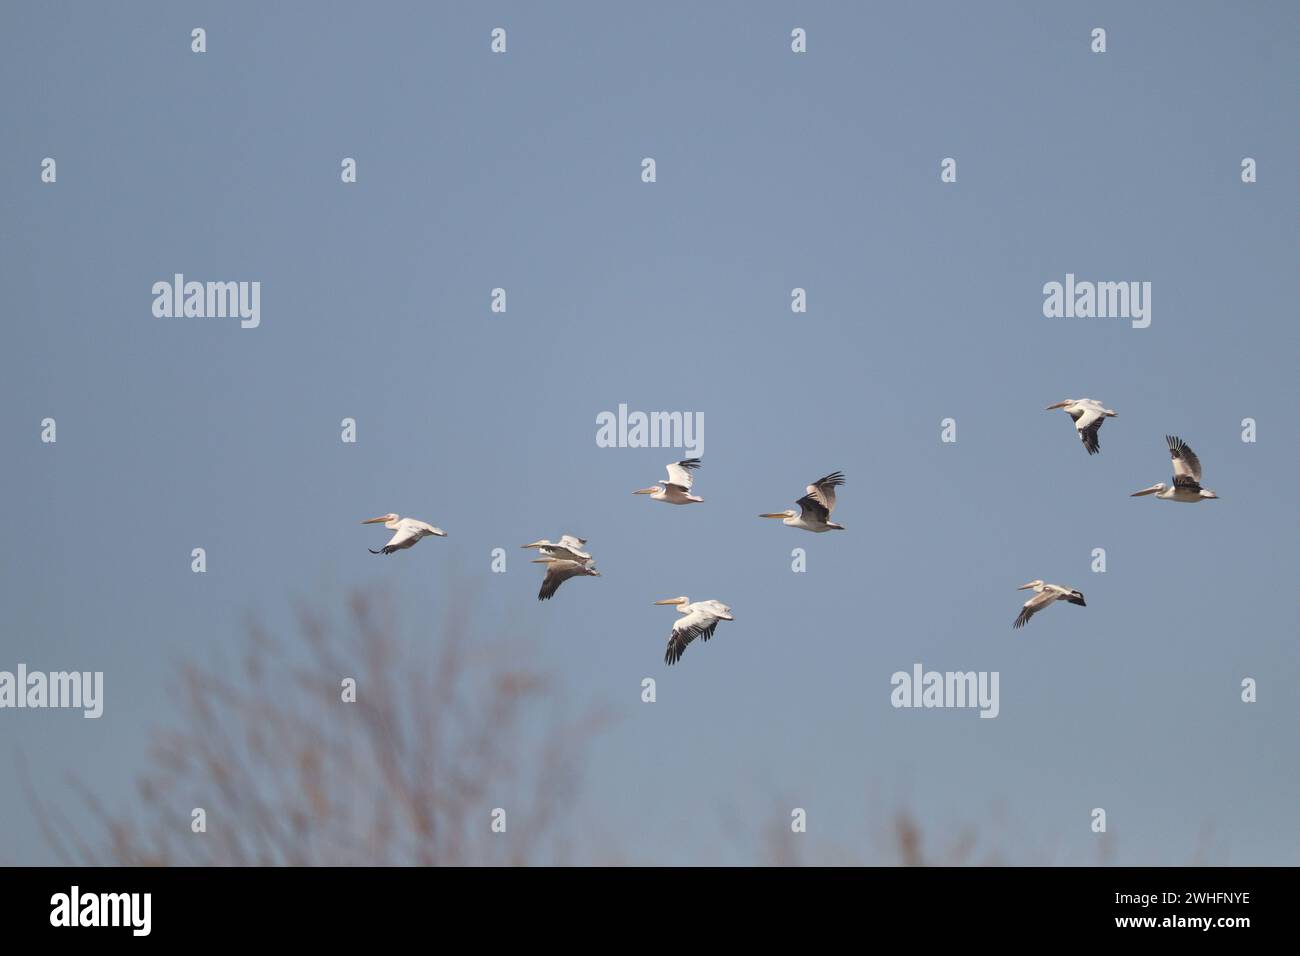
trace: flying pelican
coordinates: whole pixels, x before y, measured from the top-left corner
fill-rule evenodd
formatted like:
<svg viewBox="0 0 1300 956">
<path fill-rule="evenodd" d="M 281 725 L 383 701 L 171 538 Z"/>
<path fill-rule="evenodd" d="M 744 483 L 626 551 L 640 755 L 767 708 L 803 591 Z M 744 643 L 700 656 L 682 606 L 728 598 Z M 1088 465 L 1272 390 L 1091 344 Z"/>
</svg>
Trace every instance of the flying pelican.
<svg viewBox="0 0 1300 956">
<path fill-rule="evenodd" d="M 1097 454 L 1099 450 L 1098 433 L 1106 418 L 1118 416 L 1115 411 L 1105 408 L 1100 401 L 1087 398 L 1076 400 L 1070 399 L 1048 406 L 1046 410 L 1061 408 L 1074 420 L 1075 427 L 1089 455 Z"/>
<path fill-rule="evenodd" d="M 554 596 L 560 585 L 570 578 L 577 576 L 600 576 L 600 572 L 596 569 L 592 560 L 579 561 L 553 557 L 542 557 L 531 562 L 547 564 L 547 571 L 538 594 L 538 600 L 547 600 Z"/>
<path fill-rule="evenodd" d="M 783 524 L 817 533 L 833 530 L 844 530 L 844 526 L 828 521 L 836 503 L 836 488 L 845 484 L 845 479 L 841 472 L 837 471 L 818 480 L 806 488 L 807 494 L 795 502 L 801 510 L 797 517 L 794 509 L 778 513 L 764 513 L 759 517 L 783 519 Z"/>
<path fill-rule="evenodd" d="M 1033 615 L 1059 599 L 1081 606 L 1086 606 L 1083 593 L 1077 590 L 1047 583 L 1039 578 L 1019 587 L 1019 590 L 1032 589 L 1037 593 L 1024 603 L 1020 612 L 1013 623 L 1013 628 L 1022 628 Z"/>
<path fill-rule="evenodd" d="M 720 620 L 733 621 L 731 608 L 715 600 L 700 601 L 692 604 L 686 596 L 656 601 L 655 605 L 676 605 L 678 613 L 682 615 L 674 624 L 669 638 L 664 660 L 669 666 L 680 660 L 687 646 L 698 637 L 703 641 L 709 640 Z"/>
<path fill-rule="evenodd" d="M 425 522 L 410 518 L 402 518 L 396 514 L 391 513 L 362 521 L 362 524 L 383 523 L 385 527 L 395 532 L 393 536 L 381 550 L 368 549 L 373 554 L 391 554 L 398 550 L 409 548 L 427 535 L 446 536 L 446 532 Z"/>
<path fill-rule="evenodd" d="M 691 472 L 701 466 L 700 458 L 691 458 L 666 465 L 668 480 L 660 480 L 657 486 L 636 490 L 634 494 L 646 494 L 651 496 L 653 500 L 666 502 L 677 505 L 702 502 L 703 498 L 689 494 L 694 480 Z"/>
<path fill-rule="evenodd" d="M 523 548 L 537 548 L 541 556 L 566 560 L 587 561 L 591 559 L 592 555 L 579 549 L 586 544 L 586 539 L 582 539 L 565 533 L 556 544 L 544 539 L 521 546 Z"/>
<path fill-rule="evenodd" d="M 1164 483 L 1158 483 L 1150 487 L 1131 494 L 1131 496 L 1141 496 L 1153 494 L 1160 499 L 1184 502 L 1197 502 L 1203 499 L 1215 499 L 1219 497 L 1214 491 L 1202 488 L 1200 484 L 1202 469 L 1198 457 L 1178 436 L 1166 436 L 1174 473 L 1172 486 L 1167 489 Z"/>
</svg>

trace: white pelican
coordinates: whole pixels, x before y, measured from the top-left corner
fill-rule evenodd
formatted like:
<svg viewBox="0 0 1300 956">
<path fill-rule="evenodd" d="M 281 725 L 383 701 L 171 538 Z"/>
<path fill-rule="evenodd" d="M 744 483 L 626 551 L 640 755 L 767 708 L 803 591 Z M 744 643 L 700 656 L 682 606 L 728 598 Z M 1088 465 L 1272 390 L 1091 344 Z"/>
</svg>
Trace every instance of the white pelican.
<svg viewBox="0 0 1300 956">
<path fill-rule="evenodd" d="M 373 554 L 391 554 L 398 550 L 409 548 L 427 535 L 446 536 L 446 532 L 425 522 L 410 518 L 402 518 L 396 514 L 391 513 L 362 521 L 362 524 L 383 523 L 385 527 L 395 532 L 393 536 L 381 550 L 368 549 Z"/>
<path fill-rule="evenodd" d="M 674 624 L 669 638 L 665 655 L 665 663 L 671 665 L 681 659 L 687 645 L 698 638 L 706 642 L 713 634 L 720 620 L 733 621 L 731 608 L 715 600 L 700 601 L 692 604 L 686 596 L 675 598 L 656 601 L 655 605 L 676 605 L 678 613 L 682 615 Z"/>
<path fill-rule="evenodd" d="M 547 564 L 547 571 L 538 594 L 538 600 L 547 600 L 554 596 L 560 585 L 571 577 L 580 576 L 600 576 L 600 572 L 596 569 L 592 560 L 579 561 L 553 557 L 542 557 L 531 562 Z"/>
<path fill-rule="evenodd" d="M 1107 417 L 1117 417 L 1117 413 L 1104 407 L 1100 401 L 1087 398 L 1077 400 L 1070 399 L 1048 406 L 1046 410 L 1061 408 L 1074 420 L 1075 427 L 1083 444 L 1089 455 L 1097 454 L 1099 450 L 1098 432 Z"/>
<path fill-rule="evenodd" d="M 1202 469 L 1198 457 L 1178 436 L 1166 436 L 1174 471 L 1172 486 L 1167 489 L 1164 483 L 1158 483 L 1150 487 L 1131 494 L 1131 496 L 1141 496 L 1153 494 L 1160 499 L 1184 502 L 1197 502 L 1203 499 L 1215 499 L 1219 497 L 1214 491 L 1202 488 L 1200 484 Z"/>
<path fill-rule="evenodd" d="M 660 480 L 657 486 L 636 490 L 634 494 L 646 494 L 651 496 L 653 500 L 666 502 L 677 505 L 702 502 L 703 498 L 689 494 L 694 480 L 691 472 L 701 466 L 700 458 L 691 458 L 666 465 L 668 480 Z"/>
<path fill-rule="evenodd" d="M 1059 599 L 1081 606 L 1086 606 L 1083 594 L 1078 590 L 1046 583 L 1039 578 L 1018 588 L 1019 590 L 1032 589 L 1037 593 L 1024 603 L 1020 612 L 1013 623 L 1013 628 L 1022 628 L 1033 615 Z"/>
<path fill-rule="evenodd" d="M 564 534 L 556 544 L 544 539 L 521 546 L 523 548 L 537 548 L 541 556 L 566 560 L 587 561 L 591 559 L 592 555 L 579 549 L 586 544 L 586 539 L 582 539 L 572 535 Z"/>
<path fill-rule="evenodd" d="M 807 494 L 795 502 L 801 510 L 797 517 L 794 509 L 778 513 L 764 513 L 759 517 L 783 519 L 783 524 L 817 533 L 833 530 L 844 530 L 844 526 L 828 521 L 836 503 L 836 488 L 845 484 L 845 479 L 841 472 L 837 471 L 820 479 L 806 488 Z"/>
</svg>

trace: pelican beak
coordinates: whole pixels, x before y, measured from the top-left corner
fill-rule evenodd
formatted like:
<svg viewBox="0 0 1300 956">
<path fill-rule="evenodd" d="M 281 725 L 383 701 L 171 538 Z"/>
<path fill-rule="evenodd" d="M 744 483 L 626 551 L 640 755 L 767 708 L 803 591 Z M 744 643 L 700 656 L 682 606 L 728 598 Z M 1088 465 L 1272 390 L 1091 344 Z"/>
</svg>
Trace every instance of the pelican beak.
<svg viewBox="0 0 1300 956">
<path fill-rule="evenodd" d="M 1133 497 L 1149 495 L 1157 492 L 1163 490 L 1161 486 L 1158 484 L 1133 493 L 1129 496 Z"/>
<path fill-rule="evenodd" d="M 673 599 L 656 600 L 655 605 L 676 605 L 682 603 L 678 597 Z"/>
<path fill-rule="evenodd" d="M 788 516 L 784 513 L 764 513 L 759 515 L 759 517 L 773 519 L 783 519 Z"/>
<path fill-rule="evenodd" d="M 660 489 L 657 487 L 651 487 L 638 490 L 633 492 L 634 495 L 652 494 Z"/>
<path fill-rule="evenodd" d="M 1016 589 L 1021 590 L 1030 589 L 1034 587 L 1034 585 L 1032 582 L 1021 586 Z"/>
<path fill-rule="evenodd" d="M 1047 406 L 1046 410 L 1052 410 L 1065 407 L 1071 403 L 1068 401 L 1063 401 Z"/>
<path fill-rule="evenodd" d="M 380 523 L 384 523 L 389 520 L 387 515 L 384 515 L 362 521 L 363 524 Z"/>
<path fill-rule="evenodd" d="M 542 547 L 543 541 L 537 541 L 532 543 L 526 544 L 520 547 L 525 549 L 532 548 L 538 548 Z"/>
</svg>

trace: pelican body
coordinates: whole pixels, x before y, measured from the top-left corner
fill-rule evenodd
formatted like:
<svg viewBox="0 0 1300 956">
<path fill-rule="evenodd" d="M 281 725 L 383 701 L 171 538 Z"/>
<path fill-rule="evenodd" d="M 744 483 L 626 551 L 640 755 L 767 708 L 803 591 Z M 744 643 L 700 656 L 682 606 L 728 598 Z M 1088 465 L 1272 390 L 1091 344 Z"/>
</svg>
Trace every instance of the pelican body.
<svg viewBox="0 0 1300 956">
<path fill-rule="evenodd" d="M 680 660 L 687 646 L 696 639 L 707 642 L 712 636 L 719 621 L 734 621 L 730 607 L 714 599 L 693 603 L 685 596 L 655 601 L 655 605 L 675 605 L 678 613 L 682 616 L 674 623 L 668 641 L 664 660 L 669 666 Z"/>
<path fill-rule="evenodd" d="M 521 546 L 523 549 L 536 548 L 543 558 L 552 558 L 581 561 L 589 561 L 593 556 L 580 548 L 586 544 L 586 540 L 565 533 L 556 544 L 544 539 Z"/>
<path fill-rule="evenodd" d="M 1019 590 L 1031 589 L 1035 591 L 1035 595 L 1025 602 L 1013 625 L 1015 629 L 1023 627 L 1033 615 L 1059 600 L 1086 607 L 1083 593 L 1078 590 L 1044 582 L 1040 578 L 1019 587 Z"/>
<path fill-rule="evenodd" d="M 1205 499 L 1215 499 L 1219 497 L 1214 491 L 1203 488 L 1200 484 L 1202 470 L 1198 457 L 1178 436 L 1166 436 L 1174 473 L 1171 486 L 1167 486 L 1162 482 L 1131 494 L 1131 497 L 1153 495 L 1162 500 L 1169 500 L 1183 502 L 1198 502 Z"/>
<path fill-rule="evenodd" d="M 845 481 L 843 474 L 837 471 L 822 478 L 807 486 L 805 496 L 795 501 L 801 510 L 797 513 L 792 509 L 777 513 L 763 513 L 760 517 L 774 519 L 781 519 L 784 525 L 816 533 L 822 533 L 832 530 L 844 530 L 843 526 L 829 520 L 836 503 L 836 488 L 843 485 Z"/>
<path fill-rule="evenodd" d="M 660 480 L 656 486 L 637 490 L 633 494 L 648 495 L 654 500 L 679 505 L 702 502 L 704 498 L 689 494 L 694 482 L 692 471 L 700 467 L 702 461 L 698 458 L 692 458 L 668 464 L 666 468 L 668 475 L 668 480 Z"/>
<path fill-rule="evenodd" d="M 1089 455 L 1097 454 L 1099 450 L 1098 432 L 1107 417 L 1118 417 L 1115 411 L 1105 408 L 1101 402 L 1089 398 L 1077 399 L 1070 399 L 1048 406 L 1047 410 L 1062 408 L 1073 420 L 1077 431 L 1085 449 Z"/>
<path fill-rule="evenodd" d="M 425 536 L 446 536 L 446 532 L 425 522 L 410 518 L 403 518 L 396 514 L 390 513 L 361 522 L 365 524 L 383 523 L 385 528 L 393 530 L 395 534 L 381 550 L 367 549 L 373 554 L 391 554 L 397 551 L 410 548 Z"/>
</svg>

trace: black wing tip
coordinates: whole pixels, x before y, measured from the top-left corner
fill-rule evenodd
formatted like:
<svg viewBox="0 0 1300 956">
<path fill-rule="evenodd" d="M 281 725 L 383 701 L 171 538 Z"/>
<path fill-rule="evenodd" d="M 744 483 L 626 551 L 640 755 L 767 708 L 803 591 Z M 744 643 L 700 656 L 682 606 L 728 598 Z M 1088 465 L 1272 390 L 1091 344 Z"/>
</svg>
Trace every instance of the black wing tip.
<svg viewBox="0 0 1300 956">
<path fill-rule="evenodd" d="M 693 470 L 700 467 L 702 463 L 701 458 L 697 457 L 683 460 L 677 462 L 678 465 L 689 470 Z"/>
<path fill-rule="evenodd" d="M 1013 629 L 1018 629 L 1024 627 L 1032 616 L 1032 614 L 1024 610 L 1022 610 L 1013 623 Z"/>
<path fill-rule="evenodd" d="M 815 486 L 829 485 L 835 487 L 842 486 L 845 482 L 845 476 L 838 470 L 814 482 Z"/>
</svg>

